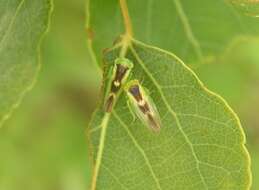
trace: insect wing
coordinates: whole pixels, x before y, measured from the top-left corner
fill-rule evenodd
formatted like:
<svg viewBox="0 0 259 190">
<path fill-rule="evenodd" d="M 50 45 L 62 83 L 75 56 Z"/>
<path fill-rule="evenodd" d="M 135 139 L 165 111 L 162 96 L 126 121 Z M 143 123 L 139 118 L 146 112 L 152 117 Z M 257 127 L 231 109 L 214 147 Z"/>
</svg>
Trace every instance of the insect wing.
<svg viewBox="0 0 259 190">
<path fill-rule="evenodd" d="M 161 123 L 160 116 L 155 104 L 154 104 L 152 99 L 149 97 L 147 98 L 150 100 L 148 100 L 150 107 L 151 113 L 150 111 L 151 115 L 147 115 L 147 119 L 150 127 L 155 131 L 158 132 L 160 131 Z"/>
<path fill-rule="evenodd" d="M 133 96 L 128 91 L 129 103 L 129 107 L 130 105 L 129 110 L 130 108 L 132 114 L 133 112 L 141 121 L 144 125 L 147 125 L 147 119 L 144 113 L 140 110 L 137 102 Z"/>
</svg>

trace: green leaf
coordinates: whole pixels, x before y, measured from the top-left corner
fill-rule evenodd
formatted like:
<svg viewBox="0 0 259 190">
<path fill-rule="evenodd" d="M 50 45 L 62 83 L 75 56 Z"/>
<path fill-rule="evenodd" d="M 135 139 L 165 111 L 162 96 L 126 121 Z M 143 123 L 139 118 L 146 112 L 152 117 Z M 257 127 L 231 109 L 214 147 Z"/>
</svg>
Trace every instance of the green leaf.
<svg viewBox="0 0 259 190">
<path fill-rule="evenodd" d="M 245 140 L 238 118 L 222 98 L 206 89 L 193 72 L 179 59 L 175 55 L 160 49 L 132 40 L 126 57 L 134 63 L 131 78 L 140 80 L 142 84 L 148 91 L 158 109 L 162 122 L 160 134 L 154 134 L 143 125 L 140 120 L 134 119 L 128 107 L 125 93 L 121 94 L 111 115 L 103 113 L 104 98 L 96 112 L 90 125 L 91 142 L 93 151 L 93 158 L 95 165 L 93 182 L 98 190 L 107 189 L 185 189 L 200 190 L 204 189 L 235 190 L 248 189 L 250 185 L 250 164 L 248 155 L 244 146 Z M 117 45 L 105 53 L 104 89 L 109 76 L 108 71 L 113 65 L 115 60 L 120 54 L 121 46 Z"/>
<path fill-rule="evenodd" d="M 39 61 L 39 48 L 43 35 L 45 34 L 48 27 L 49 17 L 51 10 L 51 0 L 4 0 L 0 2 L 0 125 L 9 117 L 12 110 L 17 107 L 22 98 L 27 91 L 32 88 L 33 85 L 40 66 Z"/>
<path fill-rule="evenodd" d="M 190 64 L 206 63 L 215 60 L 218 64 L 222 61 L 217 59 L 226 49 L 228 44 L 231 44 L 233 40 L 241 36 L 259 35 L 259 28 L 258 19 L 246 16 L 235 10 L 227 0 L 197 0 L 193 1 L 187 0 L 161 0 L 157 1 L 153 0 L 127 0 L 134 31 L 134 37 L 148 44 L 151 44 L 174 53 L 182 59 L 185 63 Z M 92 45 L 98 61 L 101 63 L 101 55 L 102 49 L 111 46 L 111 42 L 124 32 L 118 0 L 89 0 L 90 2 L 88 9 L 89 14 L 87 27 L 91 29 L 93 34 Z"/>
</svg>

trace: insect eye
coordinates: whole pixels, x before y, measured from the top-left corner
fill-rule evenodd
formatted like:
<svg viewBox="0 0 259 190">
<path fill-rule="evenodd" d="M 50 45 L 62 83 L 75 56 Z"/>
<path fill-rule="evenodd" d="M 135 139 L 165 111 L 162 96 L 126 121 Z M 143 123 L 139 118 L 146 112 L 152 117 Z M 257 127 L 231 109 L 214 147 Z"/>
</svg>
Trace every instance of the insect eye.
<svg viewBox="0 0 259 190">
<path fill-rule="evenodd" d="M 133 86 L 128 90 L 134 95 L 136 95 L 140 94 L 139 87 L 137 85 L 135 85 Z"/>
</svg>

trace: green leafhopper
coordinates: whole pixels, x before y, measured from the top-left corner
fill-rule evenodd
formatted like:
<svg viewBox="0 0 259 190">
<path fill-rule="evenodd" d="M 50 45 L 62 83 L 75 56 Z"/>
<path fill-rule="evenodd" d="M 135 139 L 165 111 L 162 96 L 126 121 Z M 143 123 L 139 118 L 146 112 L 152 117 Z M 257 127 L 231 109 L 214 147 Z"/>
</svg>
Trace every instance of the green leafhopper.
<svg viewBox="0 0 259 190">
<path fill-rule="evenodd" d="M 131 107 L 132 107 L 134 112 L 143 123 L 145 125 L 152 129 L 153 131 L 158 132 L 160 131 L 161 124 L 160 119 L 160 117 L 155 105 L 152 100 L 147 94 L 143 87 L 140 84 L 138 80 L 133 80 L 128 83 L 127 84 L 125 88 L 127 94 L 129 98 L 129 102 Z"/>
<path fill-rule="evenodd" d="M 107 112 L 111 112 L 115 101 L 116 101 L 116 98 L 121 89 L 122 85 L 124 84 L 128 77 L 132 68 L 133 68 L 133 63 L 129 60 L 125 58 L 117 58 L 115 61 L 115 63 L 112 69 L 112 74 L 110 78 L 108 89 L 107 96 L 105 104 L 105 111 Z"/>
</svg>

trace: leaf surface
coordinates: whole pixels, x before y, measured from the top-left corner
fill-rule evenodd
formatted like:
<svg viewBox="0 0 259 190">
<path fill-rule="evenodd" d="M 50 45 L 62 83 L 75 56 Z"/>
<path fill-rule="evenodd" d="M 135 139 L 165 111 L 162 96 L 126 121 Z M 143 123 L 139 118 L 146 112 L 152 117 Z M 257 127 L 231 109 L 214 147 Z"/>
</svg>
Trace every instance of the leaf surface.
<svg viewBox="0 0 259 190">
<path fill-rule="evenodd" d="M 134 62 L 131 79 L 139 79 L 154 101 L 161 117 L 162 126 L 160 134 L 154 134 L 137 119 L 133 117 L 128 107 L 125 93 L 121 94 L 112 114 L 108 115 L 103 112 L 103 99 L 90 125 L 91 142 L 93 150 L 93 159 L 95 164 L 94 173 L 97 174 L 96 189 L 136 189 L 195 189 L 199 190 L 208 189 L 241 189 L 248 189 L 250 182 L 249 160 L 248 155 L 244 147 L 245 139 L 238 119 L 223 99 L 207 90 L 192 71 L 184 65 L 184 63 L 171 53 L 133 40 L 126 57 Z M 115 60 L 119 55 L 122 48 L 116 46 L 105 53 L 104 89 L 108 78 L 109 68 L 113 66 Z"/>
<path fill-rule="evenodd" d="M 180 60 L 169 52 L 133 40 L 127 56 L 135 64 L 132 74 L 132 79 L 138 79 L 149 92 L 157 107 L 162 120 L 161 134 L 157 135 L 150 132 L 138 119 L 134 119 L 128 108 L 125 93 L 121 94 L 113 112 L 110 116 L 103 113 L 103 97 L 90 125 L 90 139 L 93 151 L 94 173 L 93 181 L 97 190 L 104 189 L 217 189 L 249 189 L 251 181 L 250 162 L 248 154 L 244 146 L 245 140 L 238 118 L 223 99 L 207 90 L 192 71 Z M 187 64 L 214 62 L 221 62 L 221 57 L 236 38 L 250 36 L 258 34 L 258 28 L 256 19 L 239 14 L 227 1 L 199 0 L 195 1 L 181 0 L 142 1 L 133 0 L 127 1 L 133 25 L 134 37 L 144 42 L 173 52 Z M 103 88 L 105 93 L 109 76 L 108 72 L 122 48 L 116 44 L 102 56 L 102 50 L 110 45 L 124 30 L 118 0 L 112 0 L 108 1 L 98 0 L 89 2 L 87 28 L 88 26 L 90 51 L 100 65 L 104 62 L 104 69 Z"/>
<path fill-rule="evenodd" d="M 24 95 L 32 86 L 39 69 L 39 45 L 43 36 L 47 30 L 51 8 L 51 4 L 50 0 L 1 0 L 0 3 L 0 125 L 10 116 L 10 112 L 18 105 Z"/>
<path fill-rule="evenodd" d="M 179 57 L 187 64 L 194 64 L 211 62 L 211 60 L 215 60 L 218 64 L 222 62 L 217 58 L 223 54 L 231 43 L 237 38 L 258 35 L 259 32 L 258 18 L 248 17 L 241 12 L 236 10 L 229 1 L 233 0 L 197 0 L 193 1 L 185 0 L 141 0 L 127 0 L 134 31 L 134 37 L 144 43 L 151 44 L 174 53 Z M 88 26 L 94 35 L 92 37 L 93 42 L 92 46 L 100 64 L 101 62 L 101 53 L 103 48 L 110 47 L 112 41 L 124 32 L 118 0 L 90 0 L 88 8 L 89 15 L 88 20 Z"/>
</svg>

